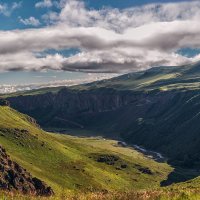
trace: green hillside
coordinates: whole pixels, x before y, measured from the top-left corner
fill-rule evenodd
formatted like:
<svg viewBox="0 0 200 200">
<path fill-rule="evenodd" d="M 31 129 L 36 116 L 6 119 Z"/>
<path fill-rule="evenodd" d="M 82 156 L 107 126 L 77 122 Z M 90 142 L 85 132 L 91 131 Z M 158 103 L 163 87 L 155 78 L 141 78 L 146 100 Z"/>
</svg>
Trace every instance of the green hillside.
<svg viewBox="0 0 200 200">
<path fill-rule="evenodd" d="M 117 146 L 117 142 L 112 140 L 105 140 L 101 138 L 80 138 L 64 135 L 43 132 L 35 123 L 33 119 L 14 110 L 8 107 L 2 106 L 0 109 L 0 143 L 7 151 L 11 158 L 28 170 L 33 175 L 43 180 L 53 188 L 57 195 L 71 193 L 76 191 L 93 192 L 109 190 L 107 191 L 128 191 L 136 189 L 158 188 L 161 181 L 165 180 L 167 176 L 173 169 L 165 163 L 158 163 L 145 157 L 136 151 L 130 148 L 125 148 Z M 108 158 L 112 159 L 104 162 L 96 162 L 101 157 Z M 142 172 L 142 169 L 149 169 L 150 173 L 146 173 Z M 113 157 L 117 159 L 113 162 Z"/>
<path fill-rule="evenodd" d="M 178 90 L 195 90 L 199 88 L 200 84 L 200 63 L 198 62 L 190 65 L 169 67 L 170 66 L 164 66 L 152 68 L 148 70 L 137 72 L 127 74 L 123 75 L 107 80 L 100 81 L 82 85 L 70 87 L 76 90 L 88 90 L 102 88 L 111 88 L 119 90 L 145 91 L 159 90 L 163 91 Z"/>
<path fill-rule="evenodd" d="M 11 158 L 27 169 L 33 175 L 43 180 L 53 188 L 55 192 L 55 196 L 47 199 L 66 199 L 70 200 L 74 199 L 81 200 L 115 200 L 127 200 L 131 199 L 136 200 L 152 200 L 156 199 L 169 200 L 181 200 L 188 199 L 195 200 L 199 198 L 199 187 L 200 183 L 198 178 L 187 182 L 170 186 L 166 188 L 160 188 L 160 183 L 166 179 L 174 169 L 165 163 L 159 163 L 148 158 L 131 148 L 126 148 L 118 146 L 117 142 L 113 140 L 107 140 L 100 138 L 81 138 L 64 135 L 49 133 L 42 131 L 37 125 L 33 119 L 14 110 L 5 106 L 0 106 L 0 144 L 5 147 Z M 18 194 L 11 195 L 10 193 L 0 192 L 0 198 L 3 200 L 17 199 L 22 200 L 32 199 L 41 200 L 46 198 L 26 196 L 22 196 Z M 97 162 L 98 157 L 110 158 L 104 162 Z"/>
</svg>

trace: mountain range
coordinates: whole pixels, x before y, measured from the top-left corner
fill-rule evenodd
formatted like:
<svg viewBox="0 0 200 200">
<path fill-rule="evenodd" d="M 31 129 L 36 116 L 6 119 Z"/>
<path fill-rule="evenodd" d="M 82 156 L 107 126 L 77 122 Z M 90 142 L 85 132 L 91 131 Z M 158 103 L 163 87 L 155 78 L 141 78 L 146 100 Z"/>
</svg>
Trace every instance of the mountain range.
<svg viewBox="0 0 200 200">
<path fill-rule="evenodd" d="M 149 188 L 146 182 L 151 183 L 151 189 L 163 186 L 171 187 L 172 183 L 183 186 L 198 186 L 200 171 L 200 140 L 199 136 L 200 124 L 200 62 L 195 64 L 177 67 L 158 67 L 143 71 L 126 74 L 107 80 L 69 87 L 48 88 L 5 95 L 1 95 L 0 107 L 1 111 L 0 129 L 1 133 L 0 142 L 15 161 L 30 171 L 33 175 L 47 183 L 57 194 L 61 194 L 64 189 L 69 190 L 109 192 L 113 190 L 118 191 L 122 190 L 145 189 Z M 160 162 L 142 154 L 143 152 L 133 148 L 136 144 L 140 148 L 150 152 L 159 153 L 165 159 Z M 39 160 L 34 160 L 38 156 Z M 181 183 L 186 181 L 185 185 Z"/>
</svg>

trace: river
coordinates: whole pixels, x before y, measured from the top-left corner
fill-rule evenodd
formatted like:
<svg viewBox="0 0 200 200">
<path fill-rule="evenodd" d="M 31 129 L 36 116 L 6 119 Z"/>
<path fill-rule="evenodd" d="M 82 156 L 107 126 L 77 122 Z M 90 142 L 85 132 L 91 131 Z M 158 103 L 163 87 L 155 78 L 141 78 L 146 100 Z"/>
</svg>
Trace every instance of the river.
<svg viewBox="0 0 200 200">
<path fill-rule="evenodd" d="M 154 151 L 148 150 L 141 146 L 137 145 L 129 145 L 125 142 L 121 141 L 118 141 L 118 145 L 122 146 L 123 147 L 131 147 L 135 149 L 137 151 L 143 154 L 147 157 L 152 159 L 158 162 L 166 162 L 167 160 L 162 154 Z"/>
</svg>

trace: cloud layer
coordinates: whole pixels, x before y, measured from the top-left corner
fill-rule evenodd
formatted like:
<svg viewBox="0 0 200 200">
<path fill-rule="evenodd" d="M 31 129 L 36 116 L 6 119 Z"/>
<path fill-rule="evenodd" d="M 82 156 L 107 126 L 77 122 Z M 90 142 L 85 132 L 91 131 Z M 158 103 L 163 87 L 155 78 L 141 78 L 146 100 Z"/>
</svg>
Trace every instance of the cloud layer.
<svg viewBox="0 0 200 200">
<path fill-rule="evenodd" d="M 42 28 L 7 31 L 0 31 L 0 70 L 41 70 L 48 69 L 89 72 L 112 72 L 119 73 L 140 70 L 155 66 L 166 65 L 180 65 L 192 62 L 196 62 L 200 59 L 200 55 L 190 58 L 184 56 L 177 53 L 178 50 L 184 48 L 200 48 L 200 1 L 191 1 L 179 3 L 151 4 L 139 7 L 135 7 L 127 9 L 104 8 L 100 10 L 87 9 L 85 5 L 82 1 L 72 0 L 62 0 L 56 4 L 49 0 L 36 3 L 36 7 L 46 7 L 57 6 L 61 12 L 47 12 L 42 18 L 48 25 Z M 60 50 L 70 49 L 72 48 L 79 49 L 80 52 L 69 57 L 58 54 L 48 54 L 43 52 L 51 49 Z M 40 24 L 31 17 L 28 19 L 21 19 L 22 23 L 29 25 L 31 24 L 36 26 Z"/>
<path fill-rule="evenodd" d="M 15 92 L 26 91 L 48 87 L 52 87 L 67 86 L 80 85 L 78 84 L 90 83 L 90 82 L 103 80 L 111 78 L 117 75 L 118 74 L 104 74 L 100 73 L 102 74 L 87 74 L 86 77 L 82 78 L 75 79 L 61 80 L 57 80 L 45 83 L 38 83 L 20 84 L 15 84 L 17 85 L 9 84 L 0 84 L 0 94 L 14 93 Z"/>
</svg>

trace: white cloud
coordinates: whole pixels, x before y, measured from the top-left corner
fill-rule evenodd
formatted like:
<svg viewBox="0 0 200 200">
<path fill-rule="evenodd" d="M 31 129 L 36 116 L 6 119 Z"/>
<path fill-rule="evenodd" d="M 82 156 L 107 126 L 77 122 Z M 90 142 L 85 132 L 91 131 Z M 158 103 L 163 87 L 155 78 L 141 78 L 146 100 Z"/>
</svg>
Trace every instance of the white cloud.
<svg viewBox="0 0 200 200">
<path fill-rule="evenodd" d="M 51 0 L 42 0 L 44 1 L 37 2 L 35 5 L 36 8 L 49 8 L 53 6 L 53 4 Z"/>
<path fill-rule="evenodd" d="M 199 13 L 200 7 L 200 1 L 192 1 L 176 3 L 164 3 L 166 4 L 159 3 L 153 4 L 149 4 L 142 6 L 129 8 L 125 9 L 109 8 L 105 8 L 98 10 L 91 9 L 87 10 L 83 1 L 75 0 L 60 0 L 60 7 L 62 8 L 60 13 L 50 12 L 45 15 L 52 23 L 64 22 L 66 24 L 73 26 L 82 26 L 87 27 L 96 26 L 114 30 L 120 32 L 130 27 L 137 27 L 145 24 L 149 24 L 155 22 L 167 22 L 171 21 L 180 20 L 199 19 L 200 15 Z M 49 17 L 46 16 L 49 14 Z"/>
<path fill-rule="evenodd" d="M 61 9 L 60 13 L 56 13 L 50 12 L 43 16 L 52 25 L 41 28 L 33 29 L 6 31 L 0 31 L 0 70 L 39 70 L 48 69 L 93 72 L 126 72 L 140 70 L 154 66 L 165 65 L 179 65 L 196 61 L 198 60 L 200 56 L 189 58 L 176 53 L 178 49 L 185 48 L 200 48 L 200 1 L 195 1 L 180 3 L 154 4 L 126 9 L 122 9 L 104 8 L 100 10 L 87 9 L 82 1 L 70 0 L 62 0 L 59 5 Z M 80 49 L 80 53 L 69 57 L 65 57 L 59 54 L 43 56 L 43 51 L 50 49 L 60 50 L 74 48 Z"/>
<path fill-rule="evenodd" d="M 40 25 L 40 21 L 34 17 L 30 16 L 32 17 L 26 18 L 28 19 L 23 19 L 20 17 L 19 16 L 19 21 L 25 25 L 38 26 Z"/>
<path fill-rule="evenodd" d="M 14 10 L 15 12 L 15 10 L 20 8 L 22 4 L 22 1 L 18 2 L 13 2 L 11 5 L 6 3 L 2 4 L 0 2 L 0 14 L 1 14 L 8 17 L 9 16 L 11 15 Z"/>
</svg>

